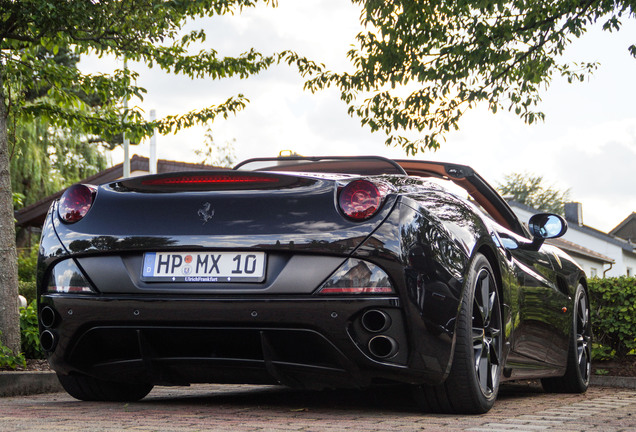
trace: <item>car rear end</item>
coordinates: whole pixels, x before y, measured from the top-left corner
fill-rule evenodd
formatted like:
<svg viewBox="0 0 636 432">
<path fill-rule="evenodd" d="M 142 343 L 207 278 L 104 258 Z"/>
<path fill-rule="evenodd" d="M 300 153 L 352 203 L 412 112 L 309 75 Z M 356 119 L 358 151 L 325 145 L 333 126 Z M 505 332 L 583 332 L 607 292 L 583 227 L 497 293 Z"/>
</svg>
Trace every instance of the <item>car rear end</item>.
<svg viewBox="0 0 636 432">
<path fill-rule="evenodd" d="M 400 235 L 401 201 L 386 178 L 227 171 L 178 173 L 128 179 L 98 187 L 83 185 L 73 186 L 51 207 L 43 230 L 38 271 L 38 282 L 41 341 L 53 369 L 62 376 L 77 374 L 112 381 L 175 385 L 203 382 L 230 383 L 276 383 L 309 388 L 363 386 L 378 382 L 439 382 L 445 374 L 451 344 L 442 342 L 442 360 L 435 363 L 436 353 L 419 354 L 421 317 L 404 303 L 409 302 Z"/>
</svg>

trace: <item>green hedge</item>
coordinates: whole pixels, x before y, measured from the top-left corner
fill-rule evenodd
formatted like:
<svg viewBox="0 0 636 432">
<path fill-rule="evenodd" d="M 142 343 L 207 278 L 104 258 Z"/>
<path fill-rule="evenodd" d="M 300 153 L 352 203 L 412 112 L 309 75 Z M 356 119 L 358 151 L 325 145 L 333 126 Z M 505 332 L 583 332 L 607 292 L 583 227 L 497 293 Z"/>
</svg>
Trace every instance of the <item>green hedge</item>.
<svg viewBox="0 0 636 432">
<path fill-rule="evenodd" d="M 2 344 L 0 340 L 0 369 L 15 369 L 19 366 L 26 367 L 26 361 L 23 353 L 19 353 L 18 355 L 14 355 L 10 349 Z M 2 334 L 0 331 L 0 335 Z"/>
<path fill-rule="evenodd" d="M 45 357 L 40 344 L 36 301 L 34 300 L 25 308 L 20 308 L 21 347 L 23 353 L 27 359 L 42 359 Z"/>
<path fill-rule="evenodd" d="M 25 296 L 28 305 L 36 298 L 36 272 L 38 253 L 38 247 L 32 247 L 34 248 L 21 250 L 18 255 L 18 280 L 19 285 L 18 289 L 20 295 Z"/>
<path fill-rule="evenodd" d="M 593 347 L 593 359 L 598 360 L 605 360 L 628 355 L 636 355 L 636 277 L 624 277 L 602 279 L 594 278 L 588 279 L 591 315 L 594 336 Z"/>
<path fill-rule="evenodd" d="M 18 288 L 19 294 L 25 297 L 28 305 L 36 299 L 37 292 L 36 287 L 36 281 L 25 281 L 19 280 L 18 284 Z"/>
<path fill-rule="evenodd" d="M 19 251 L 18 256 L 18 277 L 20 281 L 35 281 L 38 253 L 38 247 L 36 246 L 29 249 L 23 249 Z"/>
<path fill-rule="evenodd" d="M 20 308 L 21 349 L 21 353 L 16 356 L 5 346 L 0 341 L 0 368 L 7 368 L 14 369 L 18 366 L 26 367 L 25 359 L 41 359 L 45 358 L 44 353 L 40 345 L 39 338 L 38 320 L 35 299 L 25 308 Z"/>
<path fill-rule="evenodd" d="M 7 368 L 14 369 L 19 366 L 26 367 L 25 359 L 39 359 L 44 358 L 44 354 L 40 346 L 36 302 L 36 284 L 35 280 L 38 251 L 37 247 L 20 251 L 18 255 L 18 288 L 19 294 L 24 296 L 27 300 L 27 308 L 20 308 L 21 353 L 15 356 L 7 347 L 0 343 L 0 368 Z"/>
</svg>

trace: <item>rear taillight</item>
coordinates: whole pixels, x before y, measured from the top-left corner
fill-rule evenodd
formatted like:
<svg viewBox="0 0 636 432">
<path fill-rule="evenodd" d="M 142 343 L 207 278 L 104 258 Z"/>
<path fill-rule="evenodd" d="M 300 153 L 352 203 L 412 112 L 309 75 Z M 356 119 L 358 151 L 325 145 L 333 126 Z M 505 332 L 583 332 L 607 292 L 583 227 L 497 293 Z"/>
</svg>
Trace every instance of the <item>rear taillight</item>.
<svg viewBox="0 0 636 432">
<path fill-rule="evenodd" d="M 58 209 L 58 213 L 61 220 L 67 223 L 73 223 L 77 222 L 86 216 L 92 205 L 96 194 L 96 186 L 79 184 L 70 187 L 65 191 L 60 200 Z"/>
<path fill-rule="evenodd" d="M 342 212 L 349 218 L 357 221 L 361 221 L 372 217 L 379 209 L 382 203 L 383 194 L 375 184 L 367 180 L 355 180 L 346 185 L 340 192 L 338 200 L 339 206 Z"/>
<path fill-rule="evenodd" d="M 376 265 L 372 263 L 354 258 L 350 258 L 343 264 L 334 273 L 318 290 L 318 294 L 389 294 L 394 293 L 394 289 L 386 272 Z"/>
<path fill-rule="evenodd" d="M 89 283 L 73 259 L 67 259 L 56 264 L 51 273 L 48 284 L 47 289 L 48 292 L 64 293 L 94 293 L 94 292 Z"/>
</svg>

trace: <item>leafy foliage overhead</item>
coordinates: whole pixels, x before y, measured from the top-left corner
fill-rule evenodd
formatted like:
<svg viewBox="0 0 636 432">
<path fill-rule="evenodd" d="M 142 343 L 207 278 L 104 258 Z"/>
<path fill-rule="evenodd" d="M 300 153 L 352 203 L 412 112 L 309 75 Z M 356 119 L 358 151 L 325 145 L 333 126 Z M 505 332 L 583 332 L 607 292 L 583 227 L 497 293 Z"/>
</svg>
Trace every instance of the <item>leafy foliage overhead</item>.
<svg viewBox="0 0 636 432">
<path fill-rule="evenodd" d="M 254 6 L 259 0 L 205 0 L 172 1 L 156 0 L 141 1 L 129 0 L 74 1 L 41 0 L 1 1 L 0 5 L 0 69 L 9 114 L 28 120 L 39 118 L 61 127 L 79 128 L 88 133 L 118 135 L 125 131 L 135 139 L 149 135 L 155 127 L 162 133 L 173 132 L 178 129 L 211 120 L 218 115 L 226 116 L 242 108 L 247 101 L 243 95 L 236 95 L 219 104 L 177 116 L 170 116 L 153 123 L 145 122 L 140 112 L 133 108 L 124 111 L 117 105 L 126 97 L 142 97 L 146 90 L 134 84 L 138 75 L 133 71 L 122 69 L 110 74 L 84 74 L 72 65 L 51 60 L 69 46 L 73 55 L 112 55 L 192 78 L 220 78 L 236 76 L 243 78 L 263 70 L 277 59 L 251 50 L 235 57 L 220 57 L 214 49 L 192 52 L 195 44 L 206 41 L 206 34 L 202 29 L 183 34 L 181 28 L 191 18 L 239 12 L 244 8 Z M 42 97 L 33 98 L 33 92 Z M 92 95 L 89 104 L 86 95 Z"/>
<path fill-rule="evenodd" d="M 364 7 L 361 19 L 367 30 L 357 35 L 357 46 L 348 53 L 356 71 L 349 73 L 325 71 L 311 75 L 306 87 L 314 91 L 331 86 L 340 88 L 342 98 L 349 106 L 349 113 L 358 116 L 372 131 L 381 130 L 388 135 L 386 144 L 403 146 L 409 153 L 438 148 L 446 132 L 458 128 L 458 121 L 466 111 L 480 102 L 485 102 L 494 113 L 502 109 L 513 111 L 529 124 L 545 117 L 534 109 L 540 100 L 539 93 L 556 76 L 565 76 L 570 82 L 581 80 L 598 66 L 594 63 L 564 64 L 558 58 L 572 40 L 581 36 L 589 26 L 601 21 L 606 31 L 620 30 L 622 17 L 634 17 L 635 2 L 631 0 L 482 0 L 478 1 L 412 0 L 352 0 Z M 424 134 L 422 138 L 411 142 L 404 134 L 405 130 L 414 130 Z M 631 56 L 636 56 L 636 45 L 628 47 Z"/>
</svg>

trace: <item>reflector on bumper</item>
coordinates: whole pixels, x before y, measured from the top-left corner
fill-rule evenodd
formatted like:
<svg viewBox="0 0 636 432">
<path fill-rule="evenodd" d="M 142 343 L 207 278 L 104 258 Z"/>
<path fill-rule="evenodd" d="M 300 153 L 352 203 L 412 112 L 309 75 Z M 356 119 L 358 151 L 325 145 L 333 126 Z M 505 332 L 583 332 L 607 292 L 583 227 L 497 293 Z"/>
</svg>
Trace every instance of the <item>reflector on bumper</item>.
<svg viewBox="0 0 636 432">
<path fill-rule="evenodd" d="M 394 293 L 393 288 L 388 275 L 379 267 L 372 263 L 358 259 L 350 258 L 318 289 L 318 294 L 381 294 Z"/>
<path fill-rule="evenodd" d="M 89 283 L 73 259 L 67 259 L 55 265 L 50 275 L 47 290 L 48 292 L 69 293 L 93 293 L 95 292 L 91 287 Z"/>
</svg>

